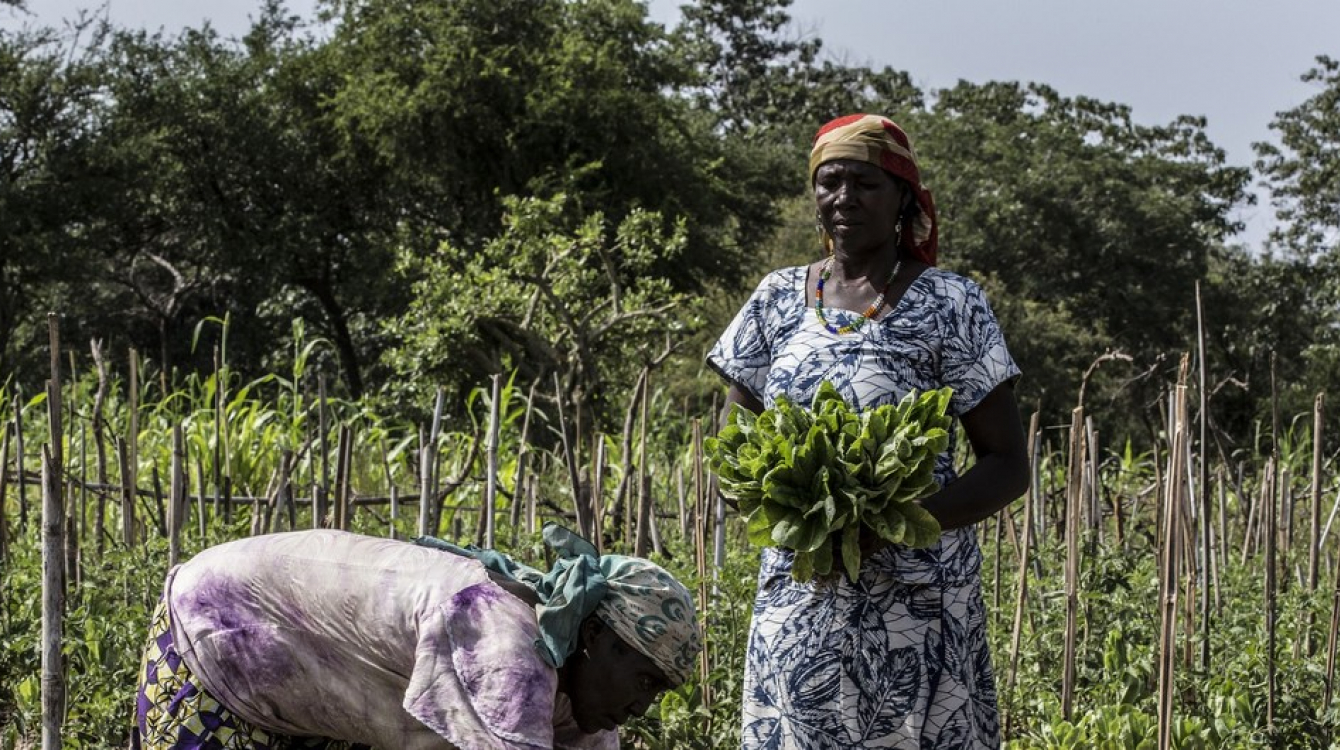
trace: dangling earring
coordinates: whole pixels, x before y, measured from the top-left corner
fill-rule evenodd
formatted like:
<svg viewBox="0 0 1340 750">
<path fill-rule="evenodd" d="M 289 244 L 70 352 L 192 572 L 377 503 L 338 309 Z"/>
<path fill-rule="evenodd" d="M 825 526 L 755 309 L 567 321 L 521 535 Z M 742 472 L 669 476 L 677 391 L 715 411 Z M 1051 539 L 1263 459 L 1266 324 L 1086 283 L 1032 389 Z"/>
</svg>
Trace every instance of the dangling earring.
<svg viewBox="0 0 1340 750">
<path fill-rule="evenodd" d="M 824 228 L 820 212 L 816 208 L 815 219 L 815 230 L 819 237 L 822 246 L 828 255 L 834 254 L 834 244 L 831 237 Z"/>
</svg>

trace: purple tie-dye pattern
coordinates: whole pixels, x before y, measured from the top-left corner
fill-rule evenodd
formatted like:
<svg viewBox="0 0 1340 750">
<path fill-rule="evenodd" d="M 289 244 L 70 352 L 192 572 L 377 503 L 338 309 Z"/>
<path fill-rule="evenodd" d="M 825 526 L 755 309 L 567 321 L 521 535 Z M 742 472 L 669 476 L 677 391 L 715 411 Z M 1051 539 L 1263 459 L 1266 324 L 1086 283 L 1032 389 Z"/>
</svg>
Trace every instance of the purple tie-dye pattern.
<svg viewBox="0 0 1340 750">
<path fill-rule="evenodd" d="M 555 716 L 556 672 L 543 663 L 533 645 L 539 634 L 533 609 L 490 581 L 479 562 L 407 544 L 333 531 L 312 531 L 257 537 L 208 549 L 180 568 L 169 588 L 179 648 L 205 690 L 246 721 L 278 733 L 345 737 L 380 747 L 418 748 L 441 747 L 444 739 L 459 747 L 552 748 L 557 723 L 576 729 L 570 717 Z M 590 736 L 591 742 L 562 743 L 581 750 L 610 747 L 609 737 Z M 467 742 L 452 738 L 452 732 L 482 739 Z"/>
</svg>

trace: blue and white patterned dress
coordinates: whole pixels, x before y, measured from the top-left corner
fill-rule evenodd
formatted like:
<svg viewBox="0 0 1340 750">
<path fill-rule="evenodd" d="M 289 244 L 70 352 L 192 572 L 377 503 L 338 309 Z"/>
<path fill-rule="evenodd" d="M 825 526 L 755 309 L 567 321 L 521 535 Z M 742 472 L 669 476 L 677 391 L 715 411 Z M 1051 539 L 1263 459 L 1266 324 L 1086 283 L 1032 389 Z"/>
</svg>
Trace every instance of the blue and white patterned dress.
<svg viewBox="0 0 1340 750">
<path fill-rule="evenodd" d="M 980 554 L 972 527 L 947 531 L 935 546 L 922 550 L 888 546 L 865 561 L 856 584 L 842 576 L 816 583 L 796 583 L 790 576 L 791 552 L 774 548 L 764 549 L 748 647 L 743 710 L 743 750 L 849 750 L 853 748 L 943 749 L 1000 747 L 998 717 L 980 585 Z M 890 313 L 849 334 L 828 333 L 808 304 L 807 267 L 781 269 L 766 276 L 710 352 L 707 363 L 770 407 L 782 393 L 797 404 L 808 404 L 824 379 L 833 382 L 848 402 L 864 410 L 901 399 L 910 389 L 953 388 L 949 411 L 956 417 L 975 407 L 995 386 L 1019 376 L 995 317 L 980 287 L 966 278 L 932 267 L 922 272 Z M 952 430 L 949 449 L 937 458 L 936 479 L 943 485 L 955 479 L 952 458 L 957 430 Z M 825 309 L 830 321 L 838 326 L 857 313 Z"/>
</svg>

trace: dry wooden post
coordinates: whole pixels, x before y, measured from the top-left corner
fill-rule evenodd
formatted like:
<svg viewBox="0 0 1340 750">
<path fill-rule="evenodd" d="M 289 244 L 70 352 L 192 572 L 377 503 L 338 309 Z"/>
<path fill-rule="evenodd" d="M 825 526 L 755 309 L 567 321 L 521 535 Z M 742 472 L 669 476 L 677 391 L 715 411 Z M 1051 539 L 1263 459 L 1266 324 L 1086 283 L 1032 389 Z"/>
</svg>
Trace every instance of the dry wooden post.
<svg viewBox="0 0 1340 750">
<path fill-rule="evenodd" d="M 5 510 L 5 501 L 7 490 L 7 470 L 9 459 L 10 433 L 8 424 L 0 424 L 0 566 L 7 562 L 9 541 L 8 534 L 8 522 Z"/>
<path fill-rule="evenodd" d="M 119 467 L 121 488 L 122 544 L 127 547 L 134 544 L 136 523 L 134 497 L 136 489 L 132 481 L 132 473 L 129 467 L 129 448 L 124 438 L 116 436 L 116 451 Z"/>
<path fill-rule="evenodd" d="M 297 529 L 296 504 L 293 488 L 292 473 L 295 466 L 295 453 L 288 448 L 281 450 L 280 481 L 276 497 L 281 511 L 280 517 L 287 516 L 289 530 Z M 278 530 L 279 523 L 277 519 L 274 528 Z"/>
<path fill-rule="evenodd" d="M 1315 397 L 1314 404 L 1312 440 L 1313 448 L 1310 493 L 1310 528 L 1306 601 L 1314 601 L 1318 585 L 1321 523 L 1321 495 L 1323 452 L 1322 445 L 1324 393 L 1318 393 Z M 1309 606 L 1304 626 L 1303 652 L 1310 658 L 1315 652 L 1312 636 L 1314 617 L 1314 610 Z"/>
<path fill-rule="evenodd" d="M 132 347 L 129 351 L 129 401 L 128 405 L 129 425 L 126 445 L 129 486 L 132 491 L 131 502 L 138 490 L 138 446 L 139 424 L 139 367 L 137 350 Z M 140 531 L 134 528 L 133 533 L 137 537 Z"/>
<path fill-rule="evenodd" d="M 1333 573 L 1333 595 L 1331 619 L 1328 635 L 1326 668 L 1324 684 L 1324 695 L 1321 707 L 1324 711 L 1330 707 L 1334 693 L 1334 689 L 1337 660 L 1337 651 L 1340 646 L 1340 557 L 1337 557 L 1337 564 Z"/>
<path fill-rule="evenodd" d="M 157 512 L 157 523 L 159 534 L 162 538 L 167 538 L 168 532 L 166 514 L 160 477 L 156 460 L 151 469 L 151 482 L 153 495 Z"/>
<path fill-rule="evenodd" d="M 169 546 L 169 569 L 180 562 L 181 552 L 180 536 L 185 505 L 184 456 L 184 443 L 180 423 L 173 426 L 172 439 L 172 449 L 170 473 L 170 494 L 167 512 L 167 519 Z"/>
<path fill-rule="evenodd" d="M 348 531 L 350 525 L 349 482 L 352 435 L 350 425 L 344 424 L 340 426 L 337 449 L 337 466 L 335 483 L 334 512 L 334 528 L 341 530 Z"/>
<path fill-rule="evenodd" d="M 41 712 L 43 750 L 60 750 L 62 743 L 61 733 L 65 708 L 66 689 L 62 659 L 62 627 L 65 597 L 63 575 L 65 545 L 63 537 L 65 528 L 64 507 L 61 495 L 61 468 L 47 445 L 42 448 L 42 481 L 43 501 L 42 524 L 42 581 Z"/>
<path fill-rule="evenodd" d="M 634 556 L 646 557 L 648 547 L 649 519 L 651 501 L 648 489 L 646 466 L 647 460 L 647 431 L 649 392 L 649 369 L 644 368 L 644 376 L 641 381 L 641 385 L 637 475 L 638 497 L 636 520 Z"/>
<path fill-rule="evenodd" d="M 445 497 L 439 497 L 441 484 L 439 476 L 441 461 L 438 445 L 441 434 L 441 427 L 445 404 L 445 390 L 439 387 L 436 391 L 433 418 L 430 427 L 429 439 L 430 449 L 428 471 L 429 508 L 431 533 L 436 535 L 441 527 L 442 502 Z M 469 469 L 468 465 L 462 467 L 461 474 L 465 475 Z"/>
<path fill-rule="evenodd" d="M 329 496 L 330 483 L 329 462 L 329 430 L 327 422 L 326 385 L 325 375 L 322 373 L 318 375 L 318 416 L 319 442 L 321 454 L 320 469 L 321 475 L 320 484 L 313 490 L 313 528 L 324 528 L 327 524 L 327 510 L 326 503 Z"/>
<path fill-rule="evenodd" d="M 15 470 L 19 501 L 19 529 L 21 533 L 26 530 L 28 513 L 27 484 L 25 472 L 25 446 L 22 419 L 22 407 L 19 395 L 16 393 L 12 399 L 13 405 L 16 455 L 15 464 Z"/>
<path fill-rule="evenodd" d="M 1073 718 L 1076 671 L 1076 649 L 1080 563 L 1080 549 L 1079 545 L 1081 504 L 1084 491 L 1085 442 L 1083 406 L 1073 409 L 1069 447 L 1069 460 L 1067 470 L 1066 515 L 1065 521 L 1066 563 L 1064 586 L 1066 605 L 1062 691 L 1062 711 L 1067 722 Z"/>
<path fill-rule="evenodd" d="M 605 509 L 603 492 L 606 457 L 606 450 L 604 436 L 598 432 L 593 438 L 593 474 L 591 484 L 591 503 L 594 532 L 591 541 L 598 551 L 603 553 L 604 544 L 603 539 Z"/>
<path fill-rule="evenodd" d="M 554 382 L 562 449 L 570 483 L 579 535 L 589 539 L 593 536 L 593 529 L 586 505 L 583 501 L 579 472 L 568 430 L 563 404 L 564 400 L 559 375 L 554 372 Z"/>
<path fill-rule="evenodd" d="M 198 538 L 202 547 L 207 544 L 207 510 L 205 494 L 207 485 L 206 480 L 204 457 L 200 455 L 196 461 L 197 479 L 196 507 L 198 528 Z"/>
<path fill-rule="evenodd" d="M 526 501 L 527 503 L 527 530 L 529 534 L 534 534 L 538 531 L 537 516 L 537 480 L 532 476 L 527 483 Z"/>
<path fill-rule="evenodd" d="M 1034 522 L 1032 506 L 1037 496 L 1036 484 L 1038 477 L 1035 471 L 1029 490 L 1024 495 L 1023 528 L 1018 549 L 1015 610 L 1012 631 L 1008 675 L 1004 694 L 1005 702 L 1003 737 L 1009 737 L 1013 715 L 1012 706 L 1017 677 L 1025 608 L 1027 599 L 1027 581 Z M 1030 420 L 1029 437 L 1031 446 L 1038 436 L 1040 414 L 1035 411 Z"/>
<path fill-rule="evenodd" d="M 677 462 L 676 469 L 676 495 L 678 503 L 679 517 L 679 526 L 681 534 L 681 539 L 688 539 L 689 517 L 687 510 L 686 486 L 685 485 L 684 468 L 682 464 Z"/>
<path fill-rule="evenodd" d="M 1275 481 L 1278 475 L 1277 456 L 1272 455 L 1267 464 L 1266 475 L 1263 479 L 1262 503 L 1265 509 L 1265 534 L 1264 538 L 1265 578 L 1264 594 L 1266 637 L 1267 729 L 1273 732 L 1276 707 L 1277 682 L 1276 676 L 1277 572 L 1277 514 Z"/>
<path fill-rule="evenodd" d="M 634 475 L 633 456 L 633 434 L 640 398 L 643 393 L 643 386 L 649 371 L 645 366 L 641 371 L 632 389 L 628 405 L 626 409 L 621 439 L 620 462 L 620 480 L 616 489 L 613 507 L 614 521 L 626 546 L 630 546 L 632 542 L 632 510 L 628 497 L 630 484 Z"/>
<path fill-rule="evenodd" d="M 438 433 L 444 396 L 443 391 L 439 388 L 435 399 L 434 416 L 427 433 L 420 426 L 419 435 L 419 482 L 420 486 L 419 535 L 437 535 L 439 531 L 440 517 L 435 496 L 435 475 L 438 456 L 437 447 Z"/>
<path fill-rule="evenodd" d="M 501 374 L 492 375 L 489 424 L 486 447 L 486 490 L 482 509 L 484 533 L 484 548 L 491 549 L 496 548 L 495 516 L 496 512 L 499 456 L 499 439 L 501 416 Z"/>
<path fill-rule="evenodd" d="M 512 543 L 515 544 L 517 531 L 520 521 L 520 510 L 523 500 L 523 487 L 525 476 L 525 468 L 529 452 L 529 432 L 535 401 L 535 392 L 538 380 L 533 381 L 528 393 L 522 429 L 519 439 L 518 450 L 515 470 L 512 483 L 513 491 L 509 512 L 509 520 L 512 531 Z M 596 528 L 600 529 L 600 522 L 596 520 Z M 595 536 L 599 538 L 599 530 Z"/>
<path fill-rule="evenodd" d="M 1187 438 L 1187 390 L 1188 360 L 1184 355 L 1179 370 L 1179 376 L 1173 399 L 1170 432 L 1172 440 L 1168 454 L 1168 480 L 1165 489 L 1161 536 L 1162 553 L 1160 583 L 1160 599 L 1162 603 L 1159 652 L 1157 708 L 1159 750 L 1171 749 L 1174 693 L 1174 673 L 1176 661 L 1176 627 L 1178 615 L 1179 564 L 1178 560 L 1181 512 L 1186 481 L 1185 445 Z"/>
<path fill-rule="evenodd" d="M 1217 465 L 1216 470 L 1216 478 L 1218 506 L 1218 528 L 1219 532 L 1217 560 L 1219 564 L 1227 564 L 1229 559 L 1228 552 L 1227 491 L 1227 482 L 1224 465 Z M 1222 603 L 1219 586 L 1216 578 L 1216 614 L 1222 614 Z"/>
<path fill-rule="evenodd" d="M 694 541 L 696 570 L 698 578 L 698 611 L 703 633 L 709 632 L 706 623 L 709 602 L 706 551 L 707 525 L 706 502 L 707 494 L 704 467 L 702 424 L 700 419 L 695 418 L 692 423 L 692 459 L 695 525 L 695 537 Z M 709 710 L 709 722 L 712 696 L 708 650 L 705 643 L 699 658 L 700 682 L 702 689 L 702 705 Z"/>
<path fill-rule="evenodd" d="M 389 514 L 390 518 L 389 522 L 388 537 L 393 540 L 398 538 L 397 524 L 399 516 L 399 508 L 400 502 L 398 489 L 395 485 L 389 462 L 389 458 L 384 437 L 381 440 L 381 447 L 382 465 L 387 486 L 390 505 Z"/>
<path fill-rule="evenodd" d="M 107 389 L 107 368 L 102 354 L 101 341 L 93 340 L 90 344 L 98 381 L 92 413 L 92 427 L 97 465 L 97 482 L 105 487 L 109 482 L 105 441 L 105 422 L 103 411 Z M 104 550 L 105 514 L 106 498 L 103 492 L 97 492 L 94 529 L 96 551 L 100 558 Z"/>
<path fill-rule="evenodd" d="M 1208 399 L 1207 384 L 1207 352 L 1203 305 L 1199 279 L 1195 284 L 1195 295 L 1197 326 L 1198 401 L 1197 422 L 1198 431 L 1196 469 L 1196 486 L 1200 503 L 1201 559 L 1201 623 L 1202 627 L 1200 661 L 1201 670 L 1209 670 L 1211 658 L 1210 638 L 1211 620 L 1210 594 L 1207 575 L 1212 565 L 1211 530 L 1211 507 L 1208 482 L 1208 468 L 1206 463 Z"/>
</svg>

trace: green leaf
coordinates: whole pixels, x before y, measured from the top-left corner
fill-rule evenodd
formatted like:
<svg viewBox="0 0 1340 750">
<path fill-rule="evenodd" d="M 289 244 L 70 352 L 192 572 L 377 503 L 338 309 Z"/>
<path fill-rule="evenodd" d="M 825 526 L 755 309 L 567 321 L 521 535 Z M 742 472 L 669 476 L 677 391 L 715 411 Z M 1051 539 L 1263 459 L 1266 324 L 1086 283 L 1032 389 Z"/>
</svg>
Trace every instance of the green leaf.
<svg viewBox="0 0 1340 750">
<path fill-rule="evenodd" d="M 906 546 L 912 548 L 925 548 L 934 545 L 939 539 L 942 532 L 940 524 L 930 512 L 926 510 L 918 503 L 912 502 L 899 506 L 906 523 L 902 543 Z"/>
<path fill-rule="evenodd" d="M 842 535 L 842 553 L 843 561 L 849 580 L 855 582 L 858 578 L 861 565 L 860 538 L 861 525 L 857 524 L 851 524 L 844 529 Z"/>
</svg>

